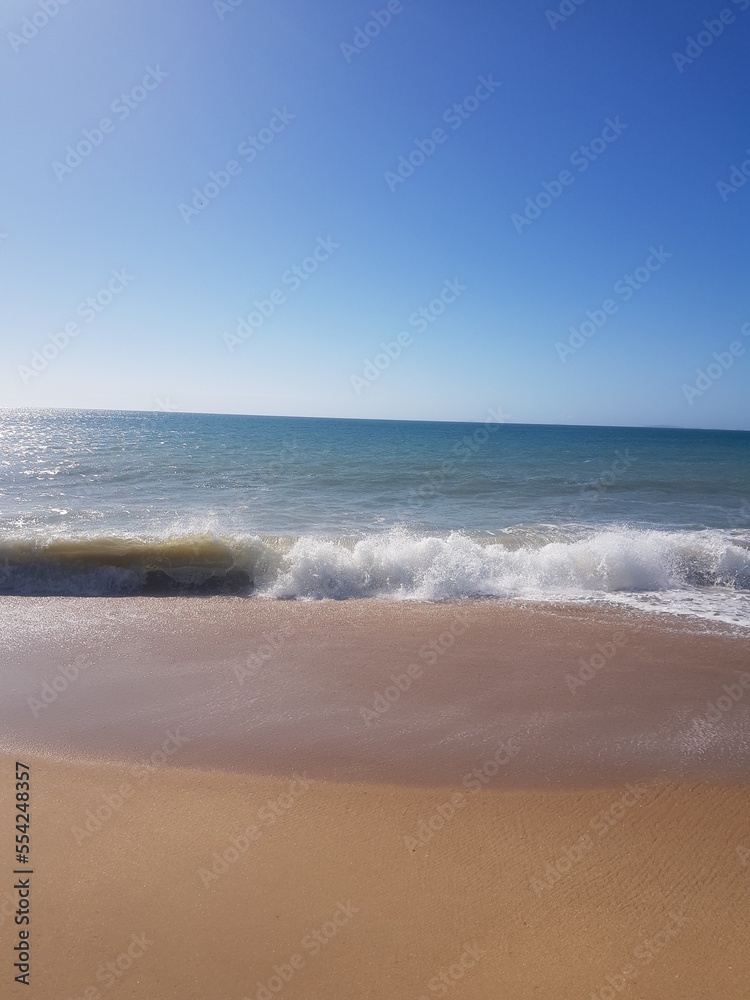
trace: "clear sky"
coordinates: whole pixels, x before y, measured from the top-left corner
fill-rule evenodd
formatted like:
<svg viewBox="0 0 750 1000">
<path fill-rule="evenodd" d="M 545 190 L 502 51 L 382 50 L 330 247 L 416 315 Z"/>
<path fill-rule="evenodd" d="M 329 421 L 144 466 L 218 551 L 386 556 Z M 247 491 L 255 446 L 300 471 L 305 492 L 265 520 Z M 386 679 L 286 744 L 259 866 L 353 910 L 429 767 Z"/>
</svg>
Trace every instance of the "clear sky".
<svg viewBox="0 0 750 1000">
<path fill-rule="evenodd" d="M 312 4 L 296 0 L 136 0 L 114 5 L 85 0 L 4 0 L 0 26 L 0 97 L 4 144 L 0 162 L 1 404 L 335 416 L 483 420 L 491 406 L 518 421 L 750 428 L 750 325 L 749 269 L 750 173 L 750 0 L 645 3 L 585 2 L 402 0 Z"/>
</svg>

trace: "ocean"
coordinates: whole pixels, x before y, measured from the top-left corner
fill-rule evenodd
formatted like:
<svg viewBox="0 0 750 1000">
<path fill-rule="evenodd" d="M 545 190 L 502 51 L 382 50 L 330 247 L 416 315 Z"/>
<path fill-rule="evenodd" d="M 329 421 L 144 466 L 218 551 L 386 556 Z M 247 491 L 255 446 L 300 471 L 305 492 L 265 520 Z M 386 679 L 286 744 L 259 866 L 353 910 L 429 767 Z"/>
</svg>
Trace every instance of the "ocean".
<svg viewBox="0 0 750 1000">
<path fill-rule="evenodd" d="M 490 413 L 483 424 L 126 412 L 0 410 L 0 593 L 19 595 L 237 594 L 254 598 L 440 600 L 601 601 L 750 627 L 750 433 L 737 432 L 511 424 Z"/>
</svg>

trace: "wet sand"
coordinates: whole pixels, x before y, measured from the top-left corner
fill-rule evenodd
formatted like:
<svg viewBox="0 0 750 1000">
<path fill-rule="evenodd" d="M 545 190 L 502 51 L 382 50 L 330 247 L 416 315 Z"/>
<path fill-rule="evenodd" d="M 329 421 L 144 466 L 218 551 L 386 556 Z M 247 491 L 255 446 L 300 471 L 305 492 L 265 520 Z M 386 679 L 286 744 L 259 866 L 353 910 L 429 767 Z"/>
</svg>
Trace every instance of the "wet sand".
<svg viewBox="0 0 750 1000">
<path fill-rule="evenodd" d="M 148 759 L 175 726 L 187 740 L 179 753 L 179 766 L 285 775 L 304 766 L 313 778 L 450 785 L 505 745 L 517 747 L 496 778 L 501 785 L 520 787 L 580 787 L 658 777 L 741 780 L 750 773 L 750 691 L 738 684 L 742 671 L 750 671 L 750 638 L 674 618 L 649 617 L 607 608 L 502 605 L 495 602 L 439 605 L 368 601 L 286 602 L 232 599 L 160 599 L 0 598 L 0 633 L 4 662 L 0 682 L 0 751 L 52 750 L 63 755 L 134 761 Z M 728 697 L 725 685 L 739 695 L 712 725 L 705 720 L 711 706 Z"/>
<path fill-rule="evenodd" d="M 614 997 L 744 1000 L 750 993 L 746 940 L 750 891 L 749 641 L 720 629 L 608 609 L 336 602 L 312 604 L 217 599 L 1 599 L 0 737 L 3 751 L 0 811 L 10 837 L 13 758 L 32 765 L 32 984 L 23 995 L 44 1000 L 116 996 L 147 998 L 379 998 Z M 12 855 L 7 856 L 0 896 L 0 949 L 8 956 L 18 938 L 12 915 Z"/>
</svg>

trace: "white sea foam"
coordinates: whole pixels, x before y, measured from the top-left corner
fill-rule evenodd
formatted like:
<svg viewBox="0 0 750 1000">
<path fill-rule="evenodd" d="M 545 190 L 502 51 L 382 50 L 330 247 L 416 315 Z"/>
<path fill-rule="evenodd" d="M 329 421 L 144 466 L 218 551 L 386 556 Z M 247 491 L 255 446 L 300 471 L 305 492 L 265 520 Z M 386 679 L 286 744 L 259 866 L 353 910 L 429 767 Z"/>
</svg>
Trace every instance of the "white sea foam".
<svg viewBox="0 0 750 1000">
<path fill-rule="evenodd" d="M 571 598 L 632 592 L 664 592 L 716 587 L 750 590 L 750 540 L 747 533 L 719 531 L 671 532 L 624 528 L 588 532 L 581 538 L 533 543 L 527 531 L 524 545 L 515 547 L 510 538 L 488 543 L 457 533 L 444 537 L 421 537 L 403 530 L 368 537 L 348 546 L 338 541 L 304 537 L 298 539 L 284 557 L 282 572 L 268 589 L 274 597 L 347 597 L 390 596 L 427 600 L 456 599 L 478 597 Z"/>
<path fill-rule="evenodd" d="M 282 599 L 371 598 L 429 601 L 492 598 L 555 601 L 608 600 L 648 610 L 706 617 L 750 626 L 750 531 L 742 530 L 667 531 L 621 526 L 598 530 L 582 526 L 540 526 L 510 528 L 491 537 L 472 537 L 466 534 L 422 535 L 402 528 L 354 538 L 237 535 L 229 537 L 216 533 L 171 534 L 160 538 L 51 538 L 46 541 L 17 540 L 0 542 L 0 590 L 6 593 L 136 593 L 146 591 L 222 590 Z"/>
</svg>

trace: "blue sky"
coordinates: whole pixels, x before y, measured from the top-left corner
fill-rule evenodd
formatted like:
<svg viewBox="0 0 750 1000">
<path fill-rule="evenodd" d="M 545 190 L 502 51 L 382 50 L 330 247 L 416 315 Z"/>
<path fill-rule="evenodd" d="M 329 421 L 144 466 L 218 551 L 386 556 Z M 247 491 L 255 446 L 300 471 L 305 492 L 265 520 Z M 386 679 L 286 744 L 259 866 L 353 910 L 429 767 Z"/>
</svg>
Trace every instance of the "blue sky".
<svg viewBox="0 0 750 1000">
<path fill-rule="evenodd" d="M 483 420 L 492 406 L 521 422 L 647 424 L 750 429 L 748 251 L 750 130 L 748 126 L 750 1 L 620 5 L 602 0 L 463 4 L 444 0 L 312 5 L 296 0 L 178 0 L 111 5 L 85 0 L 5 0 L 0 27 L 0 97 L 5 143 L 0 169 L 0 267 L 3 343 L 0 404 L 336 416 Z M 258 301 L 267 311 L 245 340 L 230 336 Z M 578 333 L 588 311 L 605 320 L 589 337 Z M 403 334 L 399 357 L 383 356 L 380 343 L 395 343 Z M 213 171 L 220 184 L 201 197 Z"/>
</svg>

